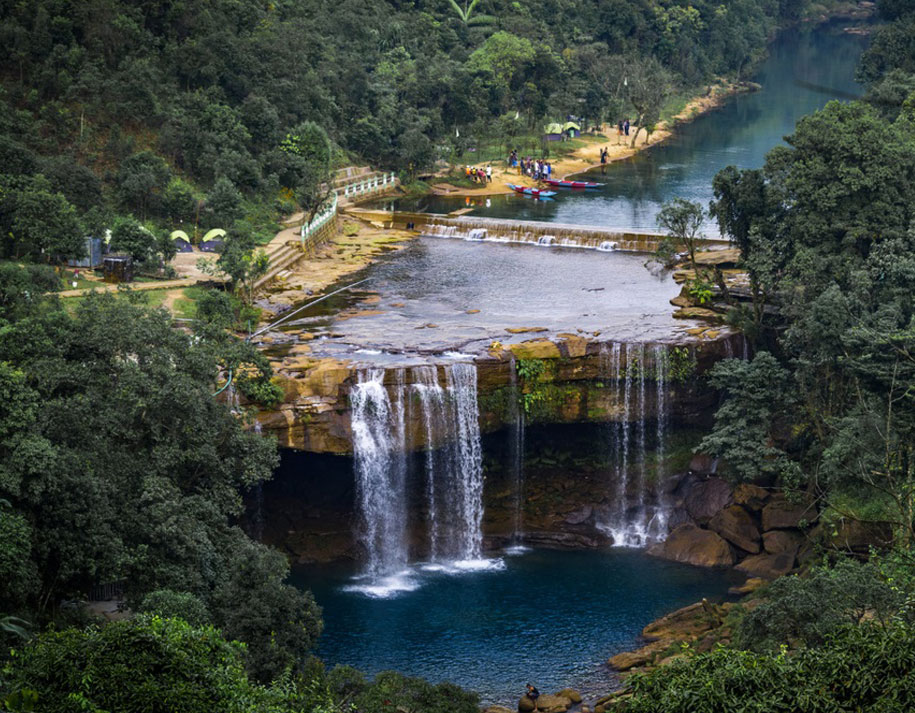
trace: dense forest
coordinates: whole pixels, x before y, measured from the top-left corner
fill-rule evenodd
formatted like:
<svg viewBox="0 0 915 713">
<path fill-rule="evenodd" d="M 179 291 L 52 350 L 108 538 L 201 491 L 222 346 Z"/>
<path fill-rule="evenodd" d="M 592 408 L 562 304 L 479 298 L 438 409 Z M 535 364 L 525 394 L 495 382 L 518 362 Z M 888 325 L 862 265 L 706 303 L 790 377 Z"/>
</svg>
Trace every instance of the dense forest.
<svg viewBox="0 0 915 713">
<path fill-rule="evenodd" d="M 482 131 L 512 131 L 515 120 L 531 126 L 550 114 L 576 113 L 598 120 L 627 109 L 618 68 L 636 67 L 687 87 L 746 70 L 777 26 L 807 11 L 803 3 L 515 2 L 267 2 L 216 0 L 207 3 L 46 0 L 3 4 L 0 211 L 4 257 L 41 263 L 80 252 L 83 232 L 114 227 L 113 240 L 149 256 L 166 249 L 151 237 L 138 239 L 142 221 L 210 220 L 212 225 L 241 222 L 259 200 L 286 210 L 337 153 L 397 168 L 430 162 Z M 276 450 L 212 397 L 217 373 L 242 372 L 239 388 L 256 401 L 275 399 L 264 358 L 227 332 L 237 316 L 227 297 L 216 292 L 201 303 L 195 323 L 183 332 L 136 297 L 94 296 L 71 310 L 49 295 L 60 283 L 49 266 L 3 262 L 0 276 L 0 709 L 63 711 L 477 711 L 474 694 L 386 673 L 369 682 L 353 669 L 326 670 L 308 655 L 321 631 L 320 611 L 311 597 L 286 584 L 286 559 L 248 538 L 238 525 L 242 493 L 271 476 Z M 621 711 L 889 711 L 915 708 L 915 563 L 915 304 L 915 2 L 883 0 L 883 20 L 860 64 L 867 101 L 832 105 L 802 122 L 759 170 L 724 169 L 715 180 L 714 215 L 740 250 L 754 300 L 729 314 L 757 346 L 752 362 L 727 360 L 712 375 L 726 396 L 703 449 L 727 458 L 735 481 L 766 477 L 800 497 L 814 499 L 828 527 L 851 521 L 888 525 L 896 545 L 863 563 L 826 560 L 805 577 L 789 577 L 771 586 L 764 605 L 743 617 L 730 644 L 630 679 Z M 134 617 L 99 627 L 79 604 L 97 585 L 120 582 Z"/>
<path fill-rule="evenodd" d="M 319 128 L 328 134 L 335 149 L 330 163 L 363 162 L 398 170 L 426 168 L 494 135 L 509 140 L 552 120 L 575 114 L 595 123 L 617 120 L 648 100 L 656 115 L 666 87 L 696 89 L 718 76 L 738 77 L 761 56 L 777 26 L 797 20 L 809 6 L 800 0 L 671 3 L 621 0 L 475 0 L 462 6 L 447 0 L 348 0 L 339 4 L 309 0 L 215 0 L 206 3 L 44 0 L 4 3 L 0 25 L 0 156 L 3 167 L 0 219 L 6 256 L 44 258 L 77 254 L 82 248 L 80 232 L 98 235 L 128 214 L 148 223 L 155 233 L 181 226 L 229 228 L 248 215 L 248 229 L 270 230 L 270 216 L 309 206 L 307 154 L 313 144 L 299 140 Z"/>
</svg>

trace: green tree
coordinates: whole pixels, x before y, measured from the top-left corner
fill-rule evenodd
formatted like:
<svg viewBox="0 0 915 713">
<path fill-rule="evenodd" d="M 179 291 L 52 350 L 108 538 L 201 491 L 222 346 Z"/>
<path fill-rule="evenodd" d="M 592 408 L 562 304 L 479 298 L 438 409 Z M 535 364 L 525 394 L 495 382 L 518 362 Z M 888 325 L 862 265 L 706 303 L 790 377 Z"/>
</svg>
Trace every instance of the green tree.
<svg viewBox="0 0 915 713">
<path fill-rule="evenodd" d="M 239 712 L 279 710 L 280 695 L 249 681 L 243 666 L 243 645 L 223 639 L 219 631 L 211 627 L 195 628 L 180 619 L 163 619 L 152 616 L 141 616 L 134 619 L 81 630 L 50 631 L 41 635 L 14 655 L 11 664 L 11 689 L 31 689 L 39 692 L 39 709 L 46 711 L 92 710 L 197 713 L 216 711 Z"/>
<path fill-rule="evenodd" d="M 729 359 L 715 364 L 710 375 L 710 383 L 716 388 L 724 390 L 728 397 L 718 409 L 712 432 L 703 439 L 697 450 L 726 458 L 729 473 L 733 473 L 738 480 L 750 481 L 767 476 L 789 476 L 795 473 L 796 467 L 783 451 L 772 443 L 771 438 L 778 417 L 786 412 L 786 407 L 792 403 L 791 376 L 768 351 L 757 352 L 752 361 Z"/>
<path fill-rule="evenodd" d="M 51 192 L 45 179 L 41 176 L 37 180 L 0 187 L 0 217 L 6 238 L 6 254 L 18 260 L 27 257 L 47 263 L 82 257 L 85 252 L 85 237 L 75 209 L 61 194 Z"/>
<path fill-rule="evenodd" d="M 143 221 L 152 215 L 158 215 L 162 208 L 161 199 L 171 179 L 171 170 L 162 158 L 147 150 L 129 156 L 120 164 L 115 179 L 119 199 L 122 205 L 138 214 Z"/>
<path fill-rule="evenodd" d="M 664 204 L 657 217 L 658 226 L 667 232 L 667 237 L 671 239 L 676 245 L 685 247 L 688 253 L 692 270 L 698 271 L 695 255 L 701 236 L 701 231 L 705 218 L 705 212 L 700 204 L 680 198 L 676 198 Z"/>
<path fill-rule="evenodd" d="M 241 193 L 228 178 L 221 176 L 216 181 L 212 189 L 206 196 L 205 207 L 209 226 L 226 228 L 244 216 L 243 198 Z"/>
<path fill-rule="evenodd" d="M 131 218 L 122 218 L 116 222 L 112 230 L 110 245 L 111 250 L 115 252 L 121 252 L 131 255 L 137 263 L 147 263 L 153 260 L 156 255 L 157 241 L 155 236 L 135 219 Z"/>
</svg>

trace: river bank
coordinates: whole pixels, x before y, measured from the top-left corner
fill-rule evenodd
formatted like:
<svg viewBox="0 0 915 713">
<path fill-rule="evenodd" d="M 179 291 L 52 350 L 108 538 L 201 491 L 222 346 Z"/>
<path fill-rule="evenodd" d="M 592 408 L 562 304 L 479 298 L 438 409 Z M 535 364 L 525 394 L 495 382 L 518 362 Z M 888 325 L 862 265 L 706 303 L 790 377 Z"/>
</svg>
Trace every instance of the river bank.
<svg viewBox="0 0 915 713">
<path fill-rule="evenodd" d="M 602 148 L 608 152 L 608 164 L 628 159 L 647 148 L 653 147 L 669 139 L 679 125 L 689 122 L 719 107 L 733 95 L 757 90 L 759 86 L 751 82 L 734 82 L 720 81 L 711 85 L 700 95 L 689 101 L 686 106 L 668 121 L 662 121 L 650 135 L 643 129 L 634 125 L 630 127 L 630 135 L 618 135 L 616 126 L 603 125 L 598 134 L 583 134 L 576 140 L 585 144 L 551 162 L 553 175 L 563 179 L 601 167 L 600 156 Z M 444 181 L 434 183 L 429 191 L 430 195 L 480 197 L 512 194 L 513 190 L 507 184 L 536 186 L 537 182 L 531 178 L 520 174 L 517 168 L 508 167 L 503 160 L 492 164 L 493 182 L 468 188 L 454 186 Z"/>
</svg>

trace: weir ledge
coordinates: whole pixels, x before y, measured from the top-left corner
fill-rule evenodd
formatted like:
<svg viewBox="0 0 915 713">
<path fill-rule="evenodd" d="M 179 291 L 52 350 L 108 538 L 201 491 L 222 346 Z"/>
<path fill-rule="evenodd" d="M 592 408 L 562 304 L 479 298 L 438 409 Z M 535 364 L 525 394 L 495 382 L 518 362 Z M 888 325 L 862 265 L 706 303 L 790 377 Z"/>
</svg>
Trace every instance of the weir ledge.
<svg viewBox="0 0 915 713">
<path fill-rule="evenodd" d="M 423 235 L 503 242 L 533 243 L 611 251 L 616 250 L 631 252 L 655 252 L 664 234 L 594 226 L 490 218 L 461 215 L 392 211 L 357 208 L 349 208 L 346 212 L 354 217 L 388 228 L 411 229 Z M 704 248 L 728 248 L 728 240 L 707 236 L 699 239 L 698 244 Z"/>
<path fill-rule="evenodd" d="M 672 422 L 689 423 L 706 416 L 717 401 L 717 393 L 700 377 L 720 359 L 745 354 L 745 340 L 741 334 L 710 332 L 707 338 L 671 343 L 638 343 L 618 345 L 613 368 L 608 357 L 615 343 L 570 334 L 548 339 L 536 339 L 491 350 L 471 358 L 477 369 L 480 426 L 483 433 L 497 431 L 515 422 L 520 404 L 529 423 L 585 423 L 618 422 L 626 418 L 617 376 L 629 370 L 640 370 L 648 381 L 656 379 L 658 358 L 665 360 L 665 407 Z M 415 365 L 371 365 L 355 361 L 302 355 L 274 361 L 275 381 L 284 391 L 284 400 L 275 410 L 259 412 L 256 418 L 264 433 L 274 435 L 282 447 L 315 453 L 352 454 L 352 436 L 350 393 L 361 372 L 373 368 L 385 368 L 385 386 L 411 386 L 419 373 Z M 425 443 L 425 432 L 418 411 L 407 409 L 407 442 L 417 449 L 439 445 Z M 444 357 L 429 356 L 425 366 L 438 364 L 440 384 L 448 363 L 455 363 Z M 649 397 L 643 417 L 653 417 L 656 404 Z"/>
</svg>

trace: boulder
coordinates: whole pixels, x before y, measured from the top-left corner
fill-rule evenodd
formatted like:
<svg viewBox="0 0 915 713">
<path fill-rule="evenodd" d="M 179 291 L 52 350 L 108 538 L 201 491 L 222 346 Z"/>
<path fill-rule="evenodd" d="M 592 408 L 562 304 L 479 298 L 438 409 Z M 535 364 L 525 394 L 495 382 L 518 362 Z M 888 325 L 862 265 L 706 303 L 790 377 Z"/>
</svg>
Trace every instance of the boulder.
<svg viewBox="0 0 915 713">
<path fill-rule="evenodd" d="M 633 668 L 642 666 L 653 660 L 656 655 L 666 650 L 673 642 L 669 639 L 660 639 L 633 651 L 620 653 L 615 655 L 608 660 L 608 664 L 619 672 L 627 671 Z"/>
<path fill-rule="evenodd" d="M 654 641 L 660 641 L 668 645 L 675 641 L 680 641 L 693 638 L 710 630 L 720 625 L 721 621 L 721 610 L 717 607 L 704 600 L 675 611 L 652 622 L 643 629 L 642 635 L 647 639 Z"/>
<path fill-rule="evenodd" d="M 566 688 L 555 694 L 560 697 L 567 698 L 574 704 L 582 703 L 582 696 L 576 689 Z"/>
<path fill-rule="evenodd" d="M 785 530 L 773 530 L 763 534 L 763 547 L 766 553 L 771 554 L 777 554 L 786 553 L 794 557 L 797 553 L 804 539 L 803 535 L 799 531 Z"/>
<path fill-rule="evenodd" d="M 693 523 L 686 509 L 682 507 L 674 507 L 668 515 L 667 525 L 669 530 L 672 530 L 681 525 L 687 523 Z"/>
<path fill-rule="evenodd" d="M 758 577 L 752 577 L 747 579 L 745 583 L 741 585 L 734 585 L 728 589 L 728 593 L 734 595 L 743 595 L 752 593 L 766 584 L 766 580 Z"/>
<path fill-rule="evenodd" d="M 538 711 L 542 713 L 564 713 L 571 707 L 572 703 L 570 699 L 562 696 L 546 694 L 541 694 L 537 699 L 536 706 Z"/>
<path fill-rule="evenodd" d="M 732 503 L 732 490 L 729 484 L 720 478 L 714 477 L 694 479 L 686 483 L 683 498 L 683 505 L 691 517 L 698 523 L 703 525 L 709 522 L 713 516 Z"/>
<path fill-rule="evenodd" d="M 718 512 L 709 522 L 709 529 L 713 530 L 731 543 L 743 550 L 752 554 L 760 553 L 760 534 L 753 520 L 744 508 L 739 505 L 732 505 Z"/>
<path fill-rule="evenodd" d="M 793 503 L 783 499 L 777 499 L 766 504 L 762 511 L 762 525 L 764 531 L 775 529 L 797 529 L 802 521 L 810 522 L 816 519 L 817 513 L 813 505 L 805 503 Z"/>
<path fill-rule="evenodd" d="M 753 512 L 757 512 L 761 510 L 770 499 L 770 493 L 766 489 L 759 486 L 747 483 L 739 484 L 734 490 L 733 495 L 734 502 Z"/>
<path fill-rule="evenodd" d="M 757 577 L 769 580 L 775 579 L 790 572 L 794 566 L 795 556 L 791 553 L 782 553 L 778 554 L 760 554 L 746 557 L 735 569 L 744 572 L 752 577 Z"/>
<path fill-rule="evenodd" d="M 519 713 L 532 713 L 536 708 L 534 703 L 526 694 L 520 698 L 518 705 L 518 709 Z"/>
<path fill-rule="evenodd" d="M 649 548 L 648 554 L 675 561 L 706 567 L 729 567 L 735 563 L 735 556 L 729 545 L 724 539 L 714 532 L 702 529 L 692 524 L 687 523 L 679 526 L 671 532 L 663 543 L 659 543 Z"/>
</svg>

